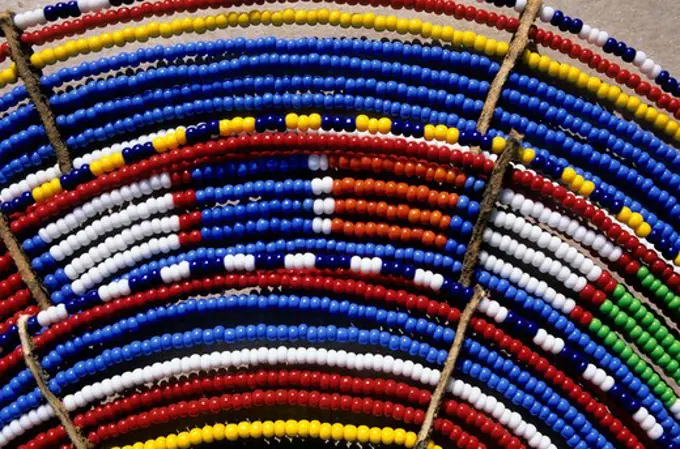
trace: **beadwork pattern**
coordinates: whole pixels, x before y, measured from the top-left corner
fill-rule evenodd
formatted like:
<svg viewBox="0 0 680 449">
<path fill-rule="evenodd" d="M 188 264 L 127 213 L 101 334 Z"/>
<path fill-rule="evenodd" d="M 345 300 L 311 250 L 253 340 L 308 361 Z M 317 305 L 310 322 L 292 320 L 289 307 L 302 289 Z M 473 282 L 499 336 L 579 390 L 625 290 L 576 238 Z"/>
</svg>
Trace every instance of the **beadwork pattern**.
<svg viewBox="0 0 680 449">
<path fill-rule="evenodd" d="M 45 71 L 40 81 L 73 161 L 73 170 L 64 174 L 3 41 L 0 51 L 0 206 L 53 304 L 43 311 L 36 305 L 5 248 L 0 253 L 0 447 L 43 449 L 72 445 L 23 361 L 16 322 L 24 314 L 51 391 L 61 399 L 76 425 L 93 445 L 129 449 L 181 449 L 240 440 L 319 440 L 412 448 L 472 289 L 458 280 L 493 167 L 512 128 L 524 135 L 486 229 L 474 280 L 488 292 L 472 319 L 427 448 L 680 448 L 680 338 L 675 321 L 680 315 L 680 152 L 680 88 L 678 81 L 645 53 L 566 13 L 544 4 L 528 38 L 573 59 L 568 64 L 527 49 L 503 87 L 487 134 L 478 133 L 476 123 L 509 44 L 465 29 L 464 19 L 514 34 L 517 18 L 451 0 L 378 0 L 338 3 L 337 9 L 248 1 L 197 0 L 169 1 L 73 0 L 15 14 L 22 42 L 33 47 L 30 64 Z M 367 37 L 270 37 L 280 27 L 298 26 L 303 36 L 319 25 L 339 36 L 349 27 L 367 32 Z M 527 0 L 485 1 L 522 13 Z M 402 9 L 429 12 L 428 19 L 405 18 Z M 239 37 L 245 27 L 257 27 L 259 38 Z M 376 15 L 370 7 L 392 7 L 395 15 Z M 165 40 L 190 35 L 182 44 Z"/>
</svg>

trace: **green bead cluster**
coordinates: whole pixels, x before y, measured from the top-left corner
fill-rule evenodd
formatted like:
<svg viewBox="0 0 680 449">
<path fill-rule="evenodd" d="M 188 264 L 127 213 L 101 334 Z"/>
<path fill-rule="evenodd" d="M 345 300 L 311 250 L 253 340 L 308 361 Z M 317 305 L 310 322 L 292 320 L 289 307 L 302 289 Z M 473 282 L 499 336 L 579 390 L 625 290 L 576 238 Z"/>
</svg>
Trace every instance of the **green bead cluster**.
<svg viewBox="0 0 680 449">
<path fill-rule="evenodd" d="M 647 363 L 647 362 L 634 353 L 633 349 L 605 324 L 604 324 L 597 318 L 593 318 L 588 327 L 589 331 L 596 335 L 603 341 L 605 346 L 609 348 L 622 359 L 627 366 L 647 384 L 655 395 L 668 407 L 674 404 L 676 397 L 673 391 Z"/>
<path fill-rule="evenodd" d="M 642 266 L 637 272 L 636 276 L 643 287 L 650 291 L 655 298 L 666 305 L 673 314 L 680 314 L 680 296 L 677 295 L 672 291 L 660 280 L 650 273 L 647 267 Z"/>
</svg>

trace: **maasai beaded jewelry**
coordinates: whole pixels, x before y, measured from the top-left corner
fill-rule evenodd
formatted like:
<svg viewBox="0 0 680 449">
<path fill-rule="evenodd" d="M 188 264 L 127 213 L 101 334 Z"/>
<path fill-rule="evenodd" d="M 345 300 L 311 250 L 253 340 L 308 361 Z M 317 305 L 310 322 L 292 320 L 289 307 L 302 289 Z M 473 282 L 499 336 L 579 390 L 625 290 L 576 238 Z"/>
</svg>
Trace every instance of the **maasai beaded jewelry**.
<svg viewBox="0 0 680 449">
<path fill-rule="evenodd" d="M 139 2 L 80 0 L 37 8 L 14 16 L 24 44 L 39 45 L 30 62 L 39 69 L 111 47 L 142 43 L 141 48 L 60 68 L 40 78 L 60 131 L 73 156 L 73 171 L 61 173 L 37 111 L 20 84 L 0 96 L 0 205 L 53 305 L 40 311 L 3 247 L 0 261 L 0 447 L 45 448 L 68 444 L 67 436 L 21 358 L 17 321 L 23 313 L 48 383 L 91 443 L 158 449 L 255 438 L 303 438 L 412 447 L 471 291 L 458 282 L 491 172 L 512 128 L 525 135 L 485 231 L 474 281 L 488 290 L 471 322 L 429 447 L 588 448 L 680 447 L 680 401 L 674 392 L 680 380 L 680 336 L 670 322 L 680 308 L 680 235 L 680 158 L 674 145 L 680 137 L 680 88 L 677 81 L 644 53 L 545 4 L 538 18 L 632 64 L 658 87 L 566 37 L 533 25 L 528 37 L 613 79 L 611 85 L 574 67 L 527 50 L 503 87 L 488 134 L 476 132 L 476 122 L 509 45 L 481 35 L 417 19 L 324 9 L 252 10 L 254 2 Z M 401 40 L 330 38 L 211 39 L 165 46 L 158 39 L 240 27 L 295 24 L 399 32 Z M 515 32 L 518 19 L 451 1 L 366 1 L 368 5 L 424 11 Z M 275 406 L 296 407 L 296 420 L 268 421 Z M 0 70 L 3 87 L 18 82 L 16 65 Z M 319 409 L 346 425 L 307 420 Z M 133 431 L 141 427 L 160 437 L 134 443 Z M 105 25 L 112 30 L 84 38 L 67 39 Z M 493 2 L 523 12 L 527 1 Z M 204 10 L 221 6 L 246 9 L 211 15 Z M 236 423 L 214 424 L 238 409 Z M 184 432 L 180 420 L 188 418 L 196 427 Z M 187 10 L 189 17 L 154 19 Z M 9 45 L 2 43 L 0 61 L 9 55 Z"/>
</svg>

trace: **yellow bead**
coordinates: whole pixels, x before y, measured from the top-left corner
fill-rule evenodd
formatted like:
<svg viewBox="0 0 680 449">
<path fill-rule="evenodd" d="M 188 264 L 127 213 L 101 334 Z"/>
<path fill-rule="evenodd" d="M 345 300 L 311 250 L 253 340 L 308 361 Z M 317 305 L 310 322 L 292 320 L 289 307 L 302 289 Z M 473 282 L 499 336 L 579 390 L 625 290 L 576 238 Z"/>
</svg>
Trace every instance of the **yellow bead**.
<svg viewBox="0 0 680 449">
<path fill-rule="evenodd" d="M 528 165 L 529 164 L 533 161 L 536 155 L 534 149 L 530 148 L 525 148 L 520 150 L 520 158 L 521 162 Z"/>
<path fill-rule="evenodd" d="M 503 41 L 499 41 L 497 45 L 496 52 L 496 56 L 500 57 L 504 57 L 507 54 L 509 47 L 508 43 Z"/>
<path fill-rule="evenodd" d="M 421 27 L 420 34 L 423 38 L 428 39 L 432 37 L 433 25 L 428 22 L 424 22 Z"/>
<path fill-rule="evenodd" d="M 677 133 L 680 127 L 677 121 L 669 121 L 666 125 L 664 132 L 668 135 L 673 136 Z"/>
<path fill-rule="evenodd" d="M 424 139 L 428 141 L 432 141 L 435 137 L 435 126 L 431 124 L 427 124 L 424 128 Z"/>
<path fill-rule="evenodd" d="M 564 170 L 561 177 L 562 181 L 566 183 L 570 183 L 574 180 L 577 175 L 576 171 L 571 167 L 568 167 L 564 169 Z"/>
<path fill-rule="evenodd" d="M 558 78 L 562 80 L 567 80 L 570 72 L 570 66 L 566 64 L 562 63 L 560 64 L 559 65 L 559 69 Z"/>
<path fill-rule="evenodd" d="M 481 35 L 477 35 L 474 42 L 473 46 L 475 50 L 479 52 L 483 52 L 486 46 L 487 37 Z"/>
<path fill-rule="evenodd" d="M 175 136 L 179 145 L 184 145 L 187 143 L 186 136 L 186 128 L 182 126 L 183 127 L 178 127 L 175 131 Z"/>
<path fill-rule="evenodd" d="M 550 61 L 547 71 L 550 76 L 553 77 L 558 77 L 560 72 L 560 64 L 555 61 Z"/>
<path fill-rule="evenodd" d="M 295 23 L 298 25 L 305 25 L 307 21 L 307 12 L 304 10 L 297 10 L 295 14 Z"/>
<path fill-rule="evenodd" d="M 230 121 L 228 120 L 220 120 L 219 123 L 219 131 L 221 136 L 226 136 L 230 134 Z"/>
<path fill-rule="evenodd" d="M 324 24 L 328 23 L 329 19 L 330 12 L 327 8 L 323 8 L 318 11 L 317 17 L 319 22 L 319 23 Z"/>
<path fill-rule="evenodd" d="M 298 125 L 298 115 L 294 113 L 290 113 L 285 116 L 285 123 L 287 128 L 290 129 L 297 129 Z"/>
<path fill-rule="evenodd" d="M 328 440 L 332 437 L 331 436 L 332 427 L 330 423 L 322 423 L 319 430 L 319 438 L 323 440 Z"/>
<path fill-rule="evenodd" d="M 608 97 L 608 93 L 610 89 L 610 86 L 603 82 L 597 92 L 597 95 L 598 99 L 604 100 Z"/>
<path fill-rule="evenodd" d="M 51 65 L 55 63 L 56 61 L 56 57 L 54 51 L 49 48 L 42 51 L 42 56 L 44 61 L 46 65 Z"/>
<path fill-rule="evenodd" d="M 394 430 L 391 428 L 387 427 L 382 429 L 381 436 L 381 443 L 385 445 L 392 445 L 394 442 Z"/>
<path fill-rule="evenodd" d="M 679 253 L 674 260 L 674 264 L 677 266 L 680 266 L 680 253 Z"/>
<path fill-rule="evenodd" d="M 213 434 L 211 426 L 205 426 L 201 429 L 201 433 L 202 441 L 206 443 L 212 443 L 214 440 Z"/>
<path fill-rule="evenodd" d="M 158 449 L 167 449 L 166 438 L 166 437 L 161 436 L 155 439 L 155 448 Z"/>
<path fill-rule="evenodd" d="M 638 108 L 641 103 L 640 99 L 634 96 L 630 96 L 627 103 L 626 108 L 629 112 L 633 113 L 637 111 Z"/>
<path fill-rule="evenodd" d="M 332 440 L 338 441 L 342 440 L 344 437 L 344 428 L 343 424 L 338 423 L 334 423 L 331 427 L 331 434 L 330 436 Z"/>
<path fill-rule="evenodd" d="M 158 37 L 160 33 L 160 26 L 158 22 L 153 21 L 147 24 L 146 27 L 149 37 Z"/>
<path fill-rule="evenodd" d="M 656 119 L 658 115 L 658 111 L 652 107 L 648 107 L 648 108 L 645 115 L 645 119 L 649 122 L 654 122 Z"/>
<path fill-rule="evenodd" d="M 231 423 L 226 425 L 225 430 L 225 438 L 230 441 L 236 441 L 238 438 L 238 426 L 235 424 Z"/>
<path fill-rule="evenodd" d="M 447 132 L 446 141 L 449 144 L 454 144 L 458 143 L 459 138 L 460 134 L 459 130 L 456 128 L 449 128 Z"/>
<path fill-rule="evenodd" d="M 397 25 L 397 18 L 394 16 L 390 15 L 386 17 L 386 21 L 385 25 L 387 30 L 390 31 L 396 31 Z"/>
<path fill-rule="evenodd" d="M 617 215 L 617 219 L 622 222 L 624 223 L 628 223 L 632 214 L 632 212 L 627 206 L 623 206 L 621 210 Z"/>
<path fill-rule="evenodd" d="M 177 445 L 179 449 L 188 449 L 191 445 L 189 434 L 188 432 L 181 432 L 181 433 L 177 435 Z"/>
<path fill-rule="evenodd" d="M 55 178 L 48 182 L 50 183 L 49 184 L 51 189 L 55 194 L 60 192 L 63 190 L 59 178 Z"/>
<path fill-rule="evenodd" d="M 574 191 L 578 191 L 583 184 L 585 180 L 582 175 L 577 175 L 572 182 L 570 188 Z"/>
<path fill-rule="evenodd" d="M 476 35 L 474 32 L 470 31 L 464 31 L 463 34 L 463 42 L 462 40 L 463 45 L 467 48 L 472 48 L 474 45 L 474 43 Z"/>
<path fill-rule="evenodd" d="M 616 102 L 616 101 L 621 94 L 621 90 L 618 86 L 612 85 L 611 85 L 608 92 L 607 97 L 608 100 L 613 103 Z"/>
<path fill-rule="evenodd" d="M 299 427 L 297 422 L 293 420 L 288 420 L 285 424 L 285 432 L 286 436 L 293 438 L 298 436 L 298 429 Z"/>
<path fill-rule="evenodd" d="M 390 132 L 391 130 L 391 120 L 388 118 L 384 117 L 379 119 L 378 124 L 379 132 L 382 134 L 386 134 Z"/>
<path fill-rule="evenodd" d="M 403 18 L 399 18 L 398 20 L 397 18 L 397 25 L 396 29 L 397 33 L 402 34 L 402 35 L 408 33 L 409 29 L 409 22 L 408 20 Z"/>
<path fill-rule="evenodd" d="M 318 21 L 318 14 L 316 10 L 311 10 L 313 11 L 308 11 L 307 16 L 307 24 L 311 26 L 313 26 L 317 25 Z"/>
<path fill-rule="evenodd" d="M 139 42 L 146 42 L 149 38 L 148 31 L 147 33 L 146 27 L 139 27 L 134 30 L 135 34 L 135 40 Z M 99 45 L 101 45 L 101 41 L 99 41 Z M 93 51 L 99 51 L 94 49 L 93 49 Z M 201 19 L 196 19 L 199 20 Z"/>
<path fill-rule="evenodd" d="M 566 79 L 569 83 L 574 84 L 576 84 L 580 78 L 581 72 L 578 68 L 574 67 L 569 67 Z"/>
<path fill-rule="evenodd" d="M 173 36 L 173 30 L 171 25 L 167 23 L 162 23 L 159 28 L 160 34 L 163 38 L 169 38 Z"/>
<path fill-rule="evenodd" d="M 274 422 L 274 430 L 275 436 L 276 436 L 280 438 L 286 435 L 286 425 L 285 421 L 282 420 L 278 420 Z"/>
<path fill-rule="evenodd" d="M 271 421 L 265 421 L 262 426 L 262 434 L 264 438 L 272 438 L 274 435 L 274 423 Z"/>
<path fill-rule="evenodd" d="M 321 127 L 321 123 L 322 119 L 321 120 L 321 115 L 317 113 L 314 113 L 309 115 L 309 128 L 313 130 L 317 130 Z"/>
<path fill-rule="evenodd" d="M 652 228 L 651 227 L 648 223 L 644 222 L 639 227 L 635 229 L 635 232 L 638 237 L 644 238 L 648 237 L 651 232 Z"/>
<path fill-rule="evenodd" d="M 434 24 L 432 27 L 431 35 L 431 39 L 436 40 L 438 40 L 442 39 L 442 26 Z"/>
<path fill-rule="evenodd" d="M 255 118 L 251 116 L 247 117 L 245 117 L 242 124 L 243 130 L 243 132 L 250 133 L 256 132 L 255 131 Z"/>
<path fill-rule="evenodd" d="M 309 429 L 309 436 L 313 438 L 318 438 L 320 432 L 321 424 L 318 420 L 313 420 L 310 422 Z"/>
<path fill-rule="evenodd" d="M 44 197 L 43 190 L 41 186 L 37 186 L 39 187 L 34 188 L 31 192 L 33 199 L 37 202 L 41 201 Z"/>
<path fill-rule="evenodd" d="M 498 48 L 498 42 L 494 39 L 488 39 L 486 43 L 486 45 L 484 49 L 484 53 L 488 56 L 491 57 L 495 56 Z"/>
<path fill-rule="evenodd" d="M 230 128 L 233 133 L 239 133 L 243 132 L 243 119 L 240 117 L 235 117 L 231 120 L 230 124 Z"/>
<path fill-rule="evenodd" d="M 45 64 L 44 60 L 41 55 L 39 51 L 30 56 L 30 61 L 33 66 L 37 68 L 42 68 L 46 65 Z"/>
<path fill-rule="evenodd" d="M 382 439 L 382 434 L 381 429 L 376 427 L 372 427 L 370 430 L 369 441 L 373 444 L 380 444 Z"/>
<path fill-rule="evenodd" d="M 297 127 L 301 132 L 305 132 L 309 130 L 310 126 L 310 118 L 305 115 L 301 115 L 298 119 Z"/>
<path fill-rule="evenodd" d="M 370 435 L 370 430 L 367 426 L 363 425 L 360 425 L 357 429 L 357 440 L 361 443 L 366 443 L 369 441 Z"/>
<path fill-rule="evenodd" d="M 492 152 L 495 154 L 500 154 L 503 150 L 504 149 L 506 144 L 506 140 L 499 136 L 497 136 L 492 139 Z"/>
<path fill-rule="evenodd" d="M 586 88 L 587 88 L 589 92 L 593 93 L 597 93 L 599 89 L 602 84 L 601 80 L 595 77 L 589 77 Z"/>
<path fill-rule="evenodd" d="M 250 434 L 250 423 L 245 421 L 239 423 L 237 429 L 238 434 L 239 438 L 243 439 L 245 438 L 249 438 Z"/>
<path fill-rule="evenodd" d="M 408 20 L 408 32 L 415 35 L 416 34 L 420 34 L 423 27 L 423 24 L 421 20 L 416 18 L 415 18 Z"/>
<path fill-rule="evenodd" d="M 580 191 L 577 192 L 583 196 L 588 197 L 593 192 L 595 188 L 595 184 L 591 181 L 587 180 L 583 184 L 579 190 Z"/>
<path fill-rule="evenodd" d="M 363 114 L 356 116 L 356 125 L 357 131 L 361 131 L 363 132 L 368 130 L 368 125 L 370 120 L 368 116 Z"/>
<path fill-rule="evenodd" d="M 144 449 L 144 443 L 140 442 L 136 442 L 132 447 L 134 449 Z"/>
<path fill-rule="evenodd" d="M 262 426 L 262 422 L 258 421 L 253 421 L 255 422 L 252 422 L 249 430 L 250 434 L 250 438 L 261 438 L 263 434 Z"/>
<path fill-rule="evenodd" d="M 197 445 L 202 443 L 202 429 L 194 428 L 189 433 L 189 440 L 192 445 Z"/>
<path fill-rule="evenodd" d="M 620 109 L 624 109 L 628 103 L 629 95 L 625 93 L 621 93 L 617 98 L 614 104 L 615 104 L 616 108 Z"/>
<path fill-rule="evenodd" d="M 303 438 L 305 438 L 309 436 L 310 432 L 310 422 L 307 420 L 300 420 L 298 423 L 298 435 Z"/>
<path fill-rule="evenodd" d="M 225 432 L 226 428 L 224 424 L 220 423 L 219 423 L 212 426 L 212 431 L 213 437 L 215 441 L 220 441 L 224 439 L 225 437 Z"/>
<path fill-rule="evenodd" d="M 223 14 L 220 14 L 215 18 L 216 24 L 219 29 L 223 29 L 227 27 L 228 23 L 227 17 Z"/>
<path fill-rule="evenodd" d="M 79 53 L 84 54 L 86 54 L 90 52 L 90 48 L 87 40 L 85 39 L 79 39 L 75 42 L 78 48 Z M 124 36 L 122 32 L 118 31 L 114 33 L 114 42 L 116 41 L 116 36 L 115 34 L 118 33 L 118 38 L 122 40 L 122 41 L 124 45 Z"/>
<path fill-rule="evenodd" d="M 352 14 L 351 14 L 347 12 L 343 12 L 340 16 L 340 26 L 343 28 L 348 28 L 351 26 L 352 18 Z"/>
<path fill-rule="evenodd" d="M 407 432 L 404 442 L 404 446 L 408 448 L 414 447 L 416 443 L 417 439 L 417 435 L 413 432 Z"/>
<path fill-rule="evenodd" d="M 536 70 L 539 64 L 540 60 L 540 56 L 536 53 L 530 53 L 529 57 L 527 61 L 527 64 L 531 70 Z"/>
<path fill-rule="evenodd" d="M 403 429 L 400 428 L 395 430 L 394 439 L 394 444 L 401 446 L 403 446 L 407 435 L 407 432 Z"/>
<path fill-rule="evenodd" d="M 632 213 L 628 223 L 631 228 L 635 229 L 641 225 L 644 221 L 644 219 L 642 215 L 636 212 Z"/>
<path fill-rule="evenodd" d="M 351 26 L 358 29 L 363 27 L 363 14 L 353 14 L 351 18 Z"/>
<path fill-rule="evenodd" d="M 177 441 L 177 437 L 175 434 L 171 434 L 166 437 L 166 448 L 169 449 L 177 449 L 178 447 Z"/>
<path fill-rule="evenodd" d="M 542 55 L 539 60 L 538 69 L 540 71 L 544 73 L 546 73 L 548 70 L 550 66 L 551 60 L 548 56 Z"/>
<path fill-rule="evenodd" d="M 193 24 L 192 24 L 194 32 L 198 33 L 196 34 L 201 34 L 205 32 L 206 30 L 206 26 L 205 21 L 203 18 L 199 17 L 193 20 Z"/>
<path fill-rule="evenodd" d="M 371 118 L 369 121 L 368 128 L 368 132 L 372 134 L 374 134 L 378 133 L 379 127 L 379 120 L 375 118 Z"/>
<path fill-rule="evenodd" d="M 104 172 L 102 168 L 102 165 L 100 161 L 93 161 L 90 165 L 90 170 L 94 176 L 99 176 L 103 174 Z"/>
<path fill-rule="evenodd" d="M 640 104 L 634 114 L 636 118 L 642 120 L 646 116 L 646 112 L 648 108 L 649 107 L 645 104 Z"/>
<path fill-rule="evenodd" d="M 344 435 L 343 437 L 346 441 L 351 443 L 357 441 L 357 427 L 353 425 L 349 424 L 344 426 Z"/>
<path fill-rule="evenodd" d="M 444 125 L 437 125 L 435 128 L 435 139 L 442 142 L 446 141 L 447 134 L 449 128 Z"/>
<path fill-rule="evenodd" d="M 448 26 L 443 26 L 441 32 L 441 39 L 446 42 L 452 42 L 454 35 L 454 29 L 450 26 L 446 25 Z"/>
<path fill-rule="evenodd" d="M 66 60 L 67 56 L 67 52 L 65 47 L 63 46 L 59 46 L 54 49 L 55 56 L 57 60 L 62 61 Z"/>
<path fill-rule="evenodd" d="M 386 17 L 379 15 L 375 18 L 373 27 L 376 31 L 381 32 L 385 30 L 386 28 Z"/>
<path fill-rule="evenodd" d="M 373 28 L 375 23 L 376 17 L 375 13 L 369 12 L 368 12 L 363 14 L 362 25 L 364 28 L 369 29 Z"/>
</svg>

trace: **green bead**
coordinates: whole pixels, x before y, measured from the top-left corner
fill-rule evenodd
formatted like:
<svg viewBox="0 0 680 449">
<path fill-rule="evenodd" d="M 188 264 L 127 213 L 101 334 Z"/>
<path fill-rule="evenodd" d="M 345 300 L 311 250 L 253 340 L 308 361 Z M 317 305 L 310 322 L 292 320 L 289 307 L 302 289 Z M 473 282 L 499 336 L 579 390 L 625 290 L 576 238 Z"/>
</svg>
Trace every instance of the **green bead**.
<svg viewBox="0 0 680 449">
<path fill-rule="evenodd" d="M 675 382 L 680 382 L 680 371 L 677 371 L 673 373 L 672 377 Z"/>
<path fill-rule="evenodd" d="M 641 346 L 642 346 L 646 345 L 648 341 L 649 341 L 651 336 L 645 331 L 643 331 L 636 340 L 637 344 Z"/>
<path fill-rule="evenodd" d="M 660 288 L 663 284 L 662 283 L 659 279 L 655 279 L 650 286 L 650 290 L 655 291 Z"/>
<path fill-rule="evenodd" d="M 655 334 L 659 329 L 663 328 L 661 322 L 656 318 L 654 316 L 652 322 L 648 325 L 647 329 L 650 334 Z"/>
<path fill-rule="evenodd" d="M 669 354 L 665 353 L 658 359 L 658 363 L 664 365 L 662 366 L 666 366 L 670 371 L 670 366 L 673 361 Z"/>
<path fill-rule="evenodd" d="M 653 275 L 649 274 L 651 275 L 646 276 L 641 280 L 641 284 L 646 288 L 648 288 L 654 280 L 655 279 Z"/>
<path fill-rule="evenodd" d="M 625 342 L 620 339 L 617 339 L 617 340 L 612 347 L 612 350 L 616 352 L 618 354 L 622 354 L 624 350 L 625 352 L 626 346 Z"/>
<path fill-rule="evenodd" d="M 661 365 L 660 360 L 662 356 L 667 355 L 663 349 L 660 345 L 656 344 L 651 350 L 650 355 L 650 357 L 656 361 Z"/>
<path fill-rule="evenodd" d="M 600 307 L 600 310 L 603 314 L 611 316 L 611 312 L 615 306 L 610 300 L 606 299 L 602 304 Z"/>
<path fill-rule="evenodd" d="M 618 314 L 621 312 L 621 308 L 614 304 L 612 304 L 611 308 L 608 314 L 609 316 L 613 318 Z"/>
<path fill-rule="evenodd" d="M 657 384 L 653 389 L 652 391 L 656 394 L 655 395 L 659 396 L 664 393 L 667 387 L 666 387 L 662 384 Z"/>
<path fill-rule="evenodd" d="M 673 356 L 677 356 L 680 352 L 680 342 L 676 340 L 676 341 L 673 342 L 668 349 L 668 352 Z"/>
<path fill-rule="evenodd" d="M 601 338 L 605 338 L 610 332 L 610 330 L 609 326 L 605 325 L 602 325 L 598 331 L 597 334 L 597 336 Z"/>
<path fill-rule="evenodd" d="M 675 402 L 676 401 L 676 397 L 674 393 L 672 392 L 670 388 L 667 388 L 666 391 L 659 396 L 662 401 L 666 407 L 670 408 Z"/>
<path fill-rule="evenodd" d="M 637 323 L 636 322 L 633 318 L 629 317 L 628 316 L 626 322 L 624 326 L 624 330 L 627 332 L 629 332 L 635 327 Z"/>
<path fill-rule="evenodd" d="M 613 346 L 613 345 L 618 339 L 618 338 L 615 333 L 611 332 L 604 338 L 604 344 L 609 347 Z"/>
<path fill-rule="evenodd" d="M 622 342 L 625 346 L 621 351 L 619 355 L 622 359 L 627 360 L 634 355 L 633 351 L 631 347 L 627 345 L 622 340 Z"/>
<path fill-rule="evenodd" d="M 626 292 L 622 296 L 618 301 L 617 304 L 622 308 L 628 310 L 634 299 L 634 298 L 630 293 Z"/>
<path fill-rule="evenodd" d="M 665 297 L 665 295 L 669 292 L 669 288 L 665 285 L 662 285 L 660 288 L 655 291 L 655 295 L 660 298 Z"/>
<path fill-rule="evenodd" d="M 596 333 L 598 332 L 602 325 L 602 322 L 597 318 L 593 318 L 590 323 L 588 327 L 591 332 Z"/>
<path fill-rule="evenodd" d="M 667 370 L 670 372 L 678 372 L 678 370 L 680 367 L 680 363 L 677 362 L 679 361 L 674 360 L 670 360 L 670 361 L 666 366 Z M 668 356 L 669 358 L 671 357 L 669 356 Z"/>
<path fill-rule="evenodd" d="M 624 325 L 627 321 L 629 317 L 628 316 L 625 312 L 621 311 L 614 316 L 614 323 L 618 326 L 620 327 Z"/>
<path fill-rule="evenodd" d="M 628 364 L 632 367 L 636 365 L 640 360 L 640 357 L 635 353 L 633 353 L 627 358 L 626 363 Z"/>
<path fill-rule="evenodd" d="M 657 340 L 659 340 L 661 345 L 664 347 L 668 347 L 667 346 L 664 342 L 665 338 L 670 334 L 668 330 L 665 326 L 661 326 L 652 333 Z M 652 332 L 651 329 L 650 332 Z"/>
<path fill-rule="evenodd" d="M 616 299 L 620 299 L 626 292 L 627 294 L 625 287 L 624 288 L 622 284 L 617 284 L 617 285 L 614 290 L 613 289 L 612 296 Z"/>
<path fill-rule="evenodd" d="M 630 305 L 629 304 L 628 310 L 631 314 L 635 314 L 641 307 L 642 305 L 641 301 L 635 298 L 633 298 L 633 300 Z"/>
<path fill-rule="evenodd" d="M 635 312 L 633 316 L 636 320 L 640 321 L 648 312 L 646 308 L 643 306 L 641 306 L 640 309 Z"/>
<path fill-rule="evenodd" d="M 674 296 L 672 300 L 668 303 L 669 308 L 673 310 L 678 310 L 676 309 L 680 308 L 680 297 L 676 296 Z"/>
<path fill-rule="evenodd" d="M 653 314 L 651 312 L 647 312 L 644 316 L 641 321 L 642 325 L 647 328 L 647 327 L 651 325 L 655 318 Z"/>
<path fill-rule="evenodd" d="M 645 331 L 638 325 L 636 325 L 630 332 L 629 334 L 631 338 L 635 340 L 640 337 L 640 335 Z"/>
<path fill-rule="evenodd" d="M 644 279 L 648 274 L 649 276 L 649 269 L 645 266 L 641 266 L 638 270 L 636 274 L 636 277 L 640 280 Z"/>
<path fill-rule="evenodd" d="M 649 377 L 650 377 L 652 373 L 647 366 L 646 362 L 642 360 L 638 360 L 638 361 L 633 368 L 634 372 L 635 372 L 645 380 L 647 381 Z"/>
</svg>

